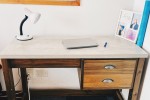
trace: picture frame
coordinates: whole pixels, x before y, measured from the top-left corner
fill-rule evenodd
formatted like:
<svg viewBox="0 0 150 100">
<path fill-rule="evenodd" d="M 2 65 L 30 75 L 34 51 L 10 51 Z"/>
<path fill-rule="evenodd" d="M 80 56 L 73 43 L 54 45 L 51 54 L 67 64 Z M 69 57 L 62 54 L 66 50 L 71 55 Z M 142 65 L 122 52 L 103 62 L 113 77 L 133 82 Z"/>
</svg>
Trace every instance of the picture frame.
<svg viewBox="0 0 150 100">
<path fill-rule="evenodd" d="M 121 10 L 121 11 L 117 25 L 117 27 L 115 35 L 119 37 L 123 38 L 130 41 L 134 43 L 136 43 L 140 27 L 142 16 L 140 13 L 129 11 L 125 10 Z"/>
</svg>

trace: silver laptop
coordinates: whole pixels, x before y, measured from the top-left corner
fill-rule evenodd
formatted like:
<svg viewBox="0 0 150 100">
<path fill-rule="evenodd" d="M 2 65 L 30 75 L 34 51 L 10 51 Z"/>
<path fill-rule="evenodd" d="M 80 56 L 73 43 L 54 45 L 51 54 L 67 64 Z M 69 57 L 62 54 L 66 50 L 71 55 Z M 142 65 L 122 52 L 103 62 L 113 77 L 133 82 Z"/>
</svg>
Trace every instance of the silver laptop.
<svg viewBox="0 0 150 100">
<path fill-rule="evenodd" d="M 73 49 L 86 48 L 97 47 L 98 46 L 98 42 L 97 44 L 96 40 L 89 38 L 84 38 L 82 39 L 67 39 L 62 41 L 62 42 L 65 48 L 66 47 L 68 49 Z"/>
</svg>

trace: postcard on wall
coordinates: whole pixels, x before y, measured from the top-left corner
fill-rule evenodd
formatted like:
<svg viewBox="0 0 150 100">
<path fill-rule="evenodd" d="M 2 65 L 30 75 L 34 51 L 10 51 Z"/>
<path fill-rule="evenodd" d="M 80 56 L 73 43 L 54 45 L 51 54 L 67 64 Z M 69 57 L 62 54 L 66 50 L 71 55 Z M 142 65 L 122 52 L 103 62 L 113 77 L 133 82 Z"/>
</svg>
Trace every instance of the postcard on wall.
<svg viewBox="0 0 150 100">
<path fill-rule="evenodd" d="M 122 10 L 120 16 L 117 27 L 116 35 L 125 39 L 126 39 L 135 43 L 137 39 L 140 25 L 142 16 L 141 15 L 141 14 L 130 11 Z"/>
</svg>

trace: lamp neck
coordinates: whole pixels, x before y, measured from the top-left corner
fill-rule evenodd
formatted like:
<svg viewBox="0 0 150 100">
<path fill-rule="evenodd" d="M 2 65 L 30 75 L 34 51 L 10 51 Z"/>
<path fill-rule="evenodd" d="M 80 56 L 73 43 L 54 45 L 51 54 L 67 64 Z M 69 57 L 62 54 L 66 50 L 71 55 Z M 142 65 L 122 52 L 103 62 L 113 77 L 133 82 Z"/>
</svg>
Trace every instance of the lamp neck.
<svg viewBox="0 0 150 100">
<path fill-rule="evenodd" d="M 23 35 L 23 30 L 22 30 L 24 22 L 28 19 L 28 16 L 26 14 L 25 17 L 21 22 L 20 25 L 20 35 Z"/>
</svg>

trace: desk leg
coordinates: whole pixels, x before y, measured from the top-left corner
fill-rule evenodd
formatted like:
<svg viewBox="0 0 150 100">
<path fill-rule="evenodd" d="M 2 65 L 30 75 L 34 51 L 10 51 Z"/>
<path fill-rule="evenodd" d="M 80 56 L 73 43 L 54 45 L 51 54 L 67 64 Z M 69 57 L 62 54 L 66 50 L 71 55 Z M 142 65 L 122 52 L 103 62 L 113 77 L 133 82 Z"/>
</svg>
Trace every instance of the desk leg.
<svg viewBox="0 0 150 100">
<path fill-rule="evenodd" d="M 130 89 L 129 94 L 128 100 L 139 100 L 140 94 L 139 87 L 140 89 L 141 78 L 142 74 L 145 61 L 145 60 L 146 59 L 142 58 L 140 59 L 139 59 L 137 68 L 135 76 L 134 84 L 133 85 L 133 89 Z"/>
<path fill-rule="evenodd" d="M 22 84 L 22 88 L 24 96 L 23 95 L 24 99 L 25 100 L 29 100 L 28 87 L 27 77 L 26 68 L 20 68 L 21 74 Z"/>
<path fill-rule="evenodd" d="M 3 72 L 5 81 L 7 94 L 8 98 L 8 100 L 16 100 L 16 96 L 15 92 L 14 81 L 13 77 L 12 70 L 11 66 L 9 64 L 7 59 L 2 59 L 1 62 L 2 60 Z"/>
<path fill-rule="evenodd" d="M 0 82 L 0 94 L 2 90 L 2 86 Z"/>
</svg>

